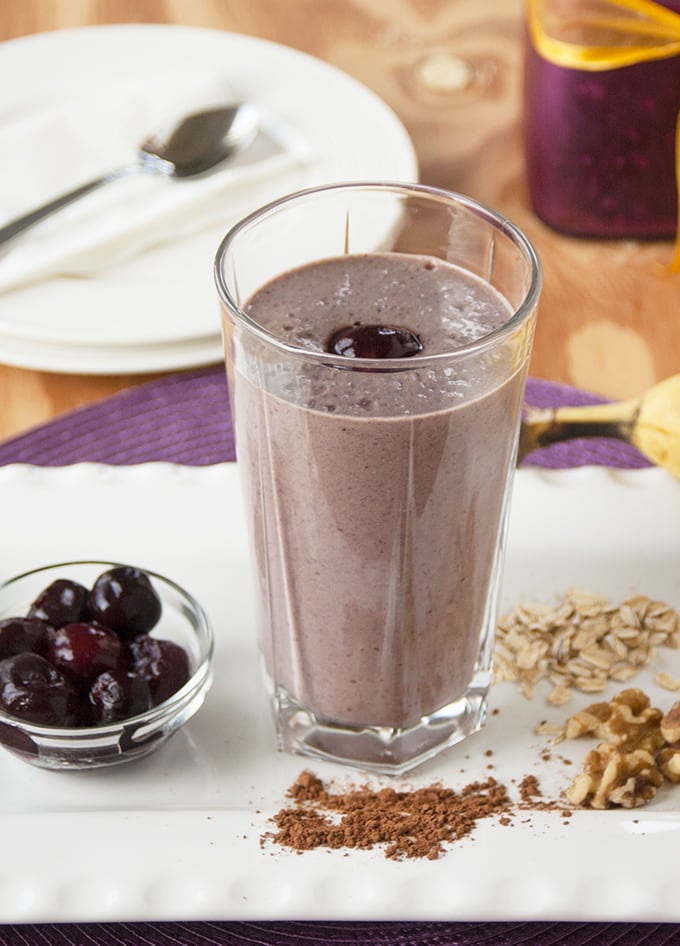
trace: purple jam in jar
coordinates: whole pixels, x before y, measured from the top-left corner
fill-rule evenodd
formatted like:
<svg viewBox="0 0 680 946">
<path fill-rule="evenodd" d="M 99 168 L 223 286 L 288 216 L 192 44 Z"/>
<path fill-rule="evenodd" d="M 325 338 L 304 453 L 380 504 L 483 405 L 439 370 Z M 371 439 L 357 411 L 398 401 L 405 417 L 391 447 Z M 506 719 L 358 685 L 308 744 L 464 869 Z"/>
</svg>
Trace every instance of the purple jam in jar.
<svg viewBox="0 0 680 946">
<path fill-rule="evenodd" d="M 534 210 L 541 219 L 555 229 L 572 235 L 611 238 L 646 239 L 673 238 L 678 224 L 678 198 L 676 178 L 676 125 L 680 111 L 680 55 L 598 72 L 566 68 L 547 62 L 528 41 L 525 66 L 524 128 L 528 186 Z M 659 0 L 660 4 L 680 14 L 680 0 Z"/>
</svg>

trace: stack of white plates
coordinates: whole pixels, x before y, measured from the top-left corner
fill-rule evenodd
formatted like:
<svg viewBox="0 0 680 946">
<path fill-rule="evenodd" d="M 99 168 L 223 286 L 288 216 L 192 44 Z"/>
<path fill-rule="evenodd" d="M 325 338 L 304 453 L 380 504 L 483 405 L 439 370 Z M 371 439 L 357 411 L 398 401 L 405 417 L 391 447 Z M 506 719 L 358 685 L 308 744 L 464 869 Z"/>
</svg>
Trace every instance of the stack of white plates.
<svg viewBox="0 0 680 946">
<path fill-rule="evenodd" d="M 160 244 L 112 266 L 80 274 L 38 276 L 26 285 L 2 288 L 2 251 L 0 255 L 0 363 L 67 373 L 113 374 L 164 371 L 207 364 L 222 359 L 219 315 L 212 275 L 213 258 L 223 233 L 245 213 L 276 197 L 308 186 L 350 180 L 416 181 L 417 166 L 411 141 L 393 111 L 356 80 L 318 60 L 288 48 L 257 39 L 219 31 L 160 25 L 123 25 L 56 31 L 0 44 L 0 85 L 3 89 L 0 126 L 34 109 L 56 106 L 75 89 L 111 88 L 125 68 L 127 81 L 151 82 L 179 68 L 212 74 L 219 70 L 226 74 L 233 97 L 252 102 L 277 119 L 305 149 L 308 159 L 284 170 L 274 183 L 270 176 L 238 196 L 236 219 L 225 218 L 180 238 Z M 0 225 L 15 215 L 2 200 L 3 191 L 11 200 L 12 182 L 3 177 L 3 158 L 0 154 Z M 39 160 L 59 160 L 47 140 Z M 44 75 L 50 75 L 49 102 L 45 102 Z M 51 219 L 52 234 L 58 234 L 59 214 Z M 18 239 L 29 242 L 36 231 L 28 231 Z M 19 253 L 21 246 L 15 241 L 10 252 Z"/>
</svg>

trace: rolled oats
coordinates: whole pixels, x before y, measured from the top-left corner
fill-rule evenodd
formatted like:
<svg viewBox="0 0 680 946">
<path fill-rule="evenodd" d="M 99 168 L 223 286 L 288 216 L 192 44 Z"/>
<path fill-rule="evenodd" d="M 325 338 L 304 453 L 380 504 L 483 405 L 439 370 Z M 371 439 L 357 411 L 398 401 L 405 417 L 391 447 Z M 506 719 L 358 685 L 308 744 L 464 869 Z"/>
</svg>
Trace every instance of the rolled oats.
<svg viewBox="0 0 680 946">
<path fill-rule="evenodd" d="M 661 687 L 670 691 L 676 691 L 680 690 L 680 681 L 666 673 L 658 673 L 655 678 L 655 682 Z"/>
<path fill-rule="evenodd" d="M 617 606 L 605 597 L 577 589 L 571 589 L 553 606 L 523 603 L 501 617 L 497 627 L 494 670 L 494 680 L 517 683 L 527 698 L 533 698 L 536 685 L 545 679 L 554 685 L 547 700 L 553 705 L 565 705 L 574 689 L 587 693 L 603 692 L 610 680 L 626 683 L 649 663 L 657 647 L 678 648 L 680 641 L 680 615 L 671 606 L 639 594 Z"/>
</svg>

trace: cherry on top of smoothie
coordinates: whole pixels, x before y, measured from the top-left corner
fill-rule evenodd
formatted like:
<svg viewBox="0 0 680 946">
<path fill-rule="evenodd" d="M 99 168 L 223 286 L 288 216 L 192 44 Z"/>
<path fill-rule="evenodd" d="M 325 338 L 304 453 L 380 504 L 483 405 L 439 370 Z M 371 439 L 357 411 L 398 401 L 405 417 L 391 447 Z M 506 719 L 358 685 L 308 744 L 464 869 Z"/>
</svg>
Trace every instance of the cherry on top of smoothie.
<svg viewBox="0 0 680 946">
<path fill-rule="evenodd" d="M 310 351 L 327 352 L 335 337 L 364 328 L 375 330 L 382 326 L 390 330 L 390 336 L 383 337 L 384 347 L 359 344 L 354 352 L 334 352 L 362 358 L 362 351 L 377 352 L 366 357 L 415 357 L 453 351 L 482 338 L 505 323 L 513 313 L 505 298 L 484 280 L 450 263 L 433 257 L 400 253 L 347 254 L 320 260 L 282 274 L 258 290 L 246 305 L 245 311 L 256 323 L 287 344 Z M 397 353 L 402 344 L 409 350 Z M 405 341 L 408 335 L 416 342 Z"/>
<path fill-rule="evenodd" d="M 396 358 L 409 357 L 422 351 L 423 345 L 415 334 L 404 328 L 393 326 L 359 323 L 355 323 L 332 334 L 325 346 L 329 353 L 354 358 Z"/>
</svg>

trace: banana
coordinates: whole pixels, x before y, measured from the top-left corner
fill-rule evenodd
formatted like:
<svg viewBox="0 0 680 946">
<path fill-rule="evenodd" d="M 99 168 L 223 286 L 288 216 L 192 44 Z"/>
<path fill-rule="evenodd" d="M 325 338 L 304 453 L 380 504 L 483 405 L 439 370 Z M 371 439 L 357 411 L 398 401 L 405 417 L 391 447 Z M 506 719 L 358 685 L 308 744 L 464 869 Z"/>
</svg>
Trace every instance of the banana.
<svg viewBox="0 0 680 946">
<path fill-rule="evenodd" d="M 519 461 L 536 448 L 579 437 L 612 437 L 634 445 L 653 463 L 664 468 L 680 480 L 680 375 L 674 375 L 652 387 L 643 397 L 620 402 L 582 407 L 566 407 L 546 410 L 526 407 L 520 435 Z"/>
<path fill-rule="evenodd" d="M 680 479 L 680 374 L 669 378 L 656 385 L 642 398 L 631 436 L 632 443 L 654 463 L 664 468 Z"/>
</svg>

